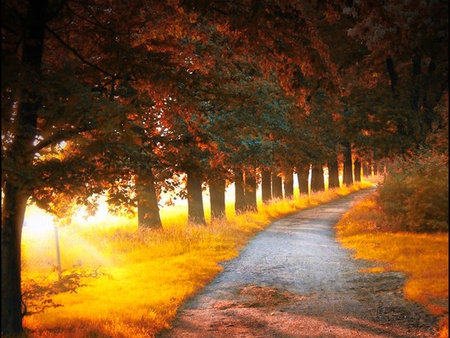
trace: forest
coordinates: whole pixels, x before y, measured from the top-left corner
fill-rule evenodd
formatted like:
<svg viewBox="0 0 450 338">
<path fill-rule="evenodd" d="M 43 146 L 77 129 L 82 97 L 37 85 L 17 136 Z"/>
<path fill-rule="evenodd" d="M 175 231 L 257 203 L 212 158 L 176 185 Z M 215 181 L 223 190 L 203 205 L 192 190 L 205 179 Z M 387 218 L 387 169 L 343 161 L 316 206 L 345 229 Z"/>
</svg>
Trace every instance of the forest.
<svg viewBox="0 0 450 338">
<path fill-rule="evenodd" d="M 235 190 L 235 213 L 257 209 L 257 187 L 261 186 L 263 201 L 294 195 L 293 173 L 297 176 L 300 193 L 324 190 L 324 167 L 328 174 L 328 187 L 340 187 L 340 172 L 344 186 L 360 180 L 359 174 L 377 173 L 395 158 L 409 159 L 428 152 L 448 157 L 448 0 L 383 1 L 321 0 L 312 1 L 242 0 L 174 0 L 166 1 L 116 0 L 3 0 L 2 5 L 2 290 L 2 334 L 22 333 L 21 249 L 22 231 L 27 205 L 33 204 L 64 220 L 78 204 L 96 212 L 98 196 L 106 196 L 110 212 L 118 214 L 137 214 L 138 227 L 145 229 L 163 229 L 160 213 L 162 194 L 172 194 L 174 199 L 188 199 L 188 224 L 206 225 L 201 191 L 208 186 L 210 194 L 211 218 L 225 217 L 225 191 L 232 183 Z M 311 169 L 311 181 L 308 189 L 308 176 Z"/>
</svg>

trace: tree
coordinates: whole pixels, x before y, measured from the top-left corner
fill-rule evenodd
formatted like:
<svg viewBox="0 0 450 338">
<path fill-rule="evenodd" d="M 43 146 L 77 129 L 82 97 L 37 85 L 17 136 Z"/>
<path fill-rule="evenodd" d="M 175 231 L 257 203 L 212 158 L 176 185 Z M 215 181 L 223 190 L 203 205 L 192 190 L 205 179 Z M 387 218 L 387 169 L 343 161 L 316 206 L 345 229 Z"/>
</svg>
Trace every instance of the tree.
<svg viewBox="0 0 450 338">
<path fill-rule="evenodd" d="M 45 0 L 29 3 L 26 11 L 24 33 L 27 39 L 23 42 L 21 64 L 21 73 L 24 84 L 22 88 L 18 89 L 19 100 L 17 109 L 11 107 L 10 114 L 14 110 L 16 130 L 11 139 L 2 162 L 2 191 L 4 195 L 2 203 L 2 299 L 2 334 L 16 334 L 22 332 L 22 326 L 21 263 L 21 235 L 26 205 L 32 187 L 21 179 L 17 179 L 12 170 L 4 171 L 3 160 L 11 158 L 9 165 L 14 168 L 19 175 L 23 174 L 25 178 L 29 175 L 33 160 L 32 148 L 36 133 L 39 103 L 39 97 L 37 87 L 40 79 L 44 41 L 44 35 L 48 6 Z M 11 91 L 16 91 L 16 88 L 11 88 Z M 8 57 L 13 58 L 12 52 Z"/>
<path fill-rule="evenodd" d="M 282 182 L 283 182 L 282 178 L 278 172 L 276 171 L 275 170 L 272 174 L 272 190 L 273 198 L 275 198 L 282 199 L 283 197 Z"/>
<path fill-rule="evenodd" d="M 349 36 L 365 45 L 371 56 L 352 70 L 358 73 L 358 77 L 352 77 L 348 102 L 352 102 L 354 125 L 359 131 L 355 135 L 365 133 L 370 136 L 371 145 L 379 157 L 403 154 L 424 144 L 428 135 L 440 125 L 440 117 L 433 112 L 434 108 L 448 89 L 448 2 L 444 1 L 429 2 L 423 1 L 405 2 L 355 3 L 350 6 L 342 4 L 343 12 L 350 20 Z"/>
<path fill-rule="evenodd" d="M 312 165 L 311 174 L 311 191 L 314 192 L 323 191 L 325 190 L 324 179 L 324 175 L 323 166 L 319 164 L 315 164 L 317 165 Z"/>
<path fill-rule="evenodd" d="M 69 190 L 82 201 L 93 194 L 102 192 L 107 183 L 100 173 L 110 172 L 101 166 L 108 162 L 104 156 L 112 154 L 102 150 L 102 146 L 108 144 L 108 139 L 121 132 L 121 123 L 127 119 L 128 110 L 121 104 L 120 99 L 127 97 L 132 89 L 128 84 L 135 80 L 126 65 L 135 64 L 120 52 L 134 50 L 134 61 L 140 58 L 143 49 L 129 39 L 140 25 L 141 16 L 135 14 L 142 8 L 139 2 L 134 2 L 125 7 L 101 2 L 93 3 L 63 1 L 50 3 L 44 0 L 21 3 L 9 2 L 2 4 L 2 98 L 6 98 L 2 110 L 2 149 L 2 272 L 2 334 L 16 334 L 22 331 L 21 295 L 20 286 L 20 253 L 21 231 L 27 202 L 29 198 L 43 206 L 60 193 Z M 64 150 L 71 153 L 62 160 L 54 156 L 48 156 L 64 142 L 75 145 Z M 108 175 L 109 182 L 114 182 L 117 176 Z M 149 58 L 142 58 L 142 66 Z"/>
<path fill-rule="evenodd" d="M 202 184 L 203 182 L 201 174 L 197 170 L 187 171 L 187 185 L 188 213 L 188 223 L 192 224 L 196 224 L 205 225 L 206 223 L 204 213 L 202 191 Z"/>
<path fill-rule="evenodd" d="M 285 171 L 284 180 L 284 186 L 285 198 L 293 198 L 294 196 L 294 187 L 293 174 L 293 170 L 291 169 Z"/>
<path fill-rule="evenodd" d="M 330 189 L 334 188 L 338 188 L 340 187 L 339 176 L 339 168 L 338 164 L 337 155 L 335 154 L 332 159 L 328 161 L 328 171 L 329 179 L 328 186 Z"/>
<path fill-rule="evenodd" d="M 261 181 L 262 199 L 263 203 L 266 203 L 272 199 L 272 187 L 271 174 L 270 170 L 263 168 L 262 170 L 261 177 Z"/>
<path fill-rule="evenodd" d="M 309 193 L 309 176 L 310 166 L 300 165 L 296 167 L 297 178 L 298 182 L 299 192 L 300 195 L 308 195 Z"/>
<path fill-rule="evenodd" d="M 209 182 L 210 201 L 211 209 L 211 219 L 221 219 L 226 217 L 226 208 L 225 197 L 226 181 L 223 179 L 217 179 L 217 180 Z"/>
<path fill-rule="evenodd" d="M 144 167 L 137 175 L 136 190 L 138 202 L 137 206 L 138 212 L 138 226 L 144 228 L 161 228 L 162 226 L 159 211 L 157 194 L 155 190 L 155 179 L 151 168 Z"/>
<path fill-rule="evenodd" d="M 358 156 L 355 156 L 354 165 L 354 181 L 357 182 L 361 182 L 361 162 Z"/>
<path fill-rule="evenodd" d="M 353 165 L 352 154 L 352 150 L 350 142 L 346 141 L 347 142 L 343 142 L 343 153 L 344 157 L 343 170 L 343 184 L 347 186 L 349 186 L 353 184 Z"/>
<path fill-rule="evenodd" d="M 234 173 L 235 195 L 235 212 L 238 214 L 246 211 L 245 195 L 244 184 L 244 178 L 242 170 L 239 168 L 235 168 Z"/>
</svg>

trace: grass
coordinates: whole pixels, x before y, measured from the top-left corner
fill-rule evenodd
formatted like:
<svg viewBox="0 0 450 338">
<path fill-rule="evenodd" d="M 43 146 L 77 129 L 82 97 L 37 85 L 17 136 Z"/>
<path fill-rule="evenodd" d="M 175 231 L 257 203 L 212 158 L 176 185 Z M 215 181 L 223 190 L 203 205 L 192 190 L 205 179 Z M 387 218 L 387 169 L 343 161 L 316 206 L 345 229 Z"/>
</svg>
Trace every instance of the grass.
<svg viewBox="0 0 450 338">
<path fill-rule="evenodd" d="M 349 186 L 288 200 L 276 200 L 265 206 L 259 201 L 258 211 L 235 215 L 232 211 L 232 205 L 227 205 L 227 220 L 209 223 L 207 227 L 186 226 L 186 209 L 177 207 L 161 212 L 164 229 L 159 231 L 143 231 L 138 229 L 135 220 L 108 221 L 90 226 L 76 225 L 59 229 L 62 268 L 67 270 L 62 276 L 82 277 L 75 279 L 76 291 L 55 294 L 47 293 L 44 305 L 51 305 L 45 311 L 24 317 L 24 325 L 27 337 L 39 338 L 64 337 L 151 337 L 163 329 L 169 327 L 179 307 L 216 276 L 222 270 L 220 263 L 237 257 L 239 252 L 254 235 L 265 228 L 274 220 L 300 210 L 329 202 L 358 190 L 372 186 L 368 181 Z M 25 289 L 33 284 L 31 280 L 40 285 L 50 285 L 59 280 L 54 268 L 55 252 L 52 231 L 46 237 L 42 232 L 38 235 L 24 231 L 23 247 L 24 255 L 23 280 Z M 84 268 L 91 272 L 91 277 L 87 278 L 80 276 Z"/>
<path fill-rule="evenodd" d="M 380 266 L 373 268 L 370 272 L 399 271 L 405 273 L 408 277 L 404 287 L 404 294 L 407 299 L 423 304 L 433 314 L 440 317 L 440 328 L 438 334 L 440 338 L 448 337 L 448 249 L 448 233 L 423 234 L 408 232 L 393 232 L 381 231 L 379 226 L 380 212 L 373 197 L 356 204 L 341 220 L 337 226 L 338 240 L 346 247 L 355 251 L 355 257 L 379 262 Z"/>
</svg>

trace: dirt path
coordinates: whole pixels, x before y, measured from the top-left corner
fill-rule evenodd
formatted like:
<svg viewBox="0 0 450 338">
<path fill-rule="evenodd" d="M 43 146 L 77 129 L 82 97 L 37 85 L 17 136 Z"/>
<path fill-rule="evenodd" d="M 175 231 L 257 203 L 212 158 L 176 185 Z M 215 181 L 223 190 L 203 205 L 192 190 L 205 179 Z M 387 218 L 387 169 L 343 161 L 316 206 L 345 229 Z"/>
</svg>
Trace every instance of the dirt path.
<svg viewBox="0 0 450 338">
<path fill-rule="evenodd" d="M 212 338 L 259 337 L 263 338 L 302 337 L 432 337 L 437 320 L 419 305 L 405 300 L 401 295 L 405 277 L 398 273 L 369 274 L 358 272 L 362 268 L 373 266 L 369 262 L 352 259 L 351 254 L 336 242 L 333 227 L 354 201 L 362 198 L 373 191 L 366 190 L 358 192 L 334 202 L 297 213 L 274 223 L 250 242 L 237 258 L 224 264 L 224 271 L 181 309 L 172 329 L 158 334 L 160 338 L 186 338 L 191 337 Z"/>
</svg>

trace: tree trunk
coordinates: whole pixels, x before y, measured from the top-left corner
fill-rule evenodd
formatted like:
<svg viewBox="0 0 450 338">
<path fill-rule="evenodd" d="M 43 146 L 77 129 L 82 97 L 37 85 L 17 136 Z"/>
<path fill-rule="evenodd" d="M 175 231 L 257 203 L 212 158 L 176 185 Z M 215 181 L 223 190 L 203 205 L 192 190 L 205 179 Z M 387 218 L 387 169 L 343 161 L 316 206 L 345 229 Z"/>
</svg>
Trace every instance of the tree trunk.
<svg viewBox="0 0 450 338">
<path fill-rule="evenodd" d="M 272 198 L 272 190 L 271 174 L 270 170 L 266 169 L 262 169 L 262 180 L 261 185 L 262 195 L 262 199 L 263 203 L 265 203 L 269 202 Z"/>
<path fill-rule="evenodd" d="M 256 172 L 254 171 L 246 171 L 245 174 L 245 190 L 244 194 L 245 198 L 246 210 L 251 211 L 257 211 L 257 185 Z"/>
<path fill-rule="evenodd" d="M 139 175 L 137 181 L 138 215 L 138 224 L 139 228 L 158 229 L 162 228 L 162 225 L 159 212 L 158 199 L 155 188 L 154 184 L 154 177 L 151 169 L 144 169 Z"/>
<path fill-rule="evenodd" d="M 362 170 L 363 168 L 363 176 L 366 177 L 370 177 L 371 175 L 371 165 L 370 160 L 364 160 Z"/>
<path fill-rule="evenodd" d="M 354 178 L 355 182 L 361 182 L 361 163 L 358 157 L 356 157 L 354 163 Z"/>
<path fill-rule="evenodd" d="M 309 188 L 308 190 L 309 184 L 309 167 L 305 166 L 298 166 L 297 169 L 297 176 L 299 192 L 299 195 L 308 195 L 309 193 Z"/>
<path fill-rule="evenodd" d="M 398 80 L 398 75 L 395 69 L 394 63 L 391 57 L 389 56 L 386 60 L 386 66 L 390 79 L 390 83 L 391 89 L 394 93 Z"/>
<path fill-rule="evenodd" d="M 21 282 L 21 243 L 22 229 L 28 196 L 20 191 L 18 187 L 6 181 L 4 192 L 4 196 L 2 206 L 2 229 L 1 233 L 2 275 L 2 335 L 17 335 L 23 331 L 22 324 L 22 305 Z"/>
<path fill-rule="evenodd" d="M 377 155 L 377 151 L 375 150 L 374 149 L 373 154 L 372 160 L 371 162 L 373 173 L 374 175 L 378 175 L 378 164 L 379 166 Z"/>
<path fill-rule="evenodd" d="M 328 187 L 329 189 L 338 188 L 340 187 L 339 178 L 339 171 L 338 164 L 336 156 L 334 159 L 329 161 L 328 164 L 328 170 L 329 178 Z"/>
<path fill-rule="evenodd" d="M 31 149 L 36 136 L 37 114 L 39 107 L 39 97 L 37 93 L 41 69 L 44 39 L 48 2 L 44 0 L 28 1 L 26 21 L 24 25 L 25 30 L 22 48 L 21 61 L 23 68 L 22 80 L 23 86 L 18 111 L 17 120 L 18 130 L 14 138 L 11 150 L 5 157 L 11 160 L 13 164 L 18 168 L 20 172 L 2 172 L 2 186 L 4 195 L 2 199 L 2 218 L 1 231 L 2 259 L 1 263 L 2 275 L 2 327 L 1 331 L 2 335 L 19 335 L 23 332 L 22 318 L 21 271 L 21 244 L 22 230 L 27 201 L 32 187 L 27 187 L 24 182 L 33 171 L 32 166 L 34 154 Z"/>
<path fill-rule="evenodd" d="M 210 194 L 211 216 L 211 220 L 225 218 L 226 216 L 225 190 L 226 183 L 224 179 L 219 179 L 210 182 L 209 186 Z"/>
<path fill-rule="evenodd" d="M 294 187 L 293 174 L 293 170 L 286 170 L 285 172 L 284 189 L 285 197 L 286 199 L 295 197 L 294 196 Z"/>
<path fill-rule="evenodd" d="M 245 204 L 244 185 L 244 181 L 243 174 L 241 169 L 235 169 L 235 212 L 238 213 L 245 212 L 246 207 Z"/>
<path fill-rule="evenodd" d="M 344 163 L 343 184 L 347 186 L 351 186 L 353 183 L 353 176 L 352 161 L 351 150 L 351 146 L 350 142 L 343 142 L 344 150 Z"/>
<path fill-rule="evenodd" d="M 203 200 L 202 191 L 202 182 L 201 175 L 198 173 L 193 171 L 187 173 L 187 184 L 188 206 L 188 224 L 195 224 L 206 225 L 204 214 Z"/>
<path fill-rule="evenodd" d="M 324 179 L 324 175 L 323 166 L 321 165 L 313 165 L 311 172 L 311 191 L 314 192 L 323 191 L 325 190 Z"/>
<path fill-rule="evenodd" d="M 272 195 L 274 199 L 278 198 L 279 199 L 283 199 L 282 177 L 279 177 L 276 170 L 273 172 L 272 173 Z"/>
</svg>

